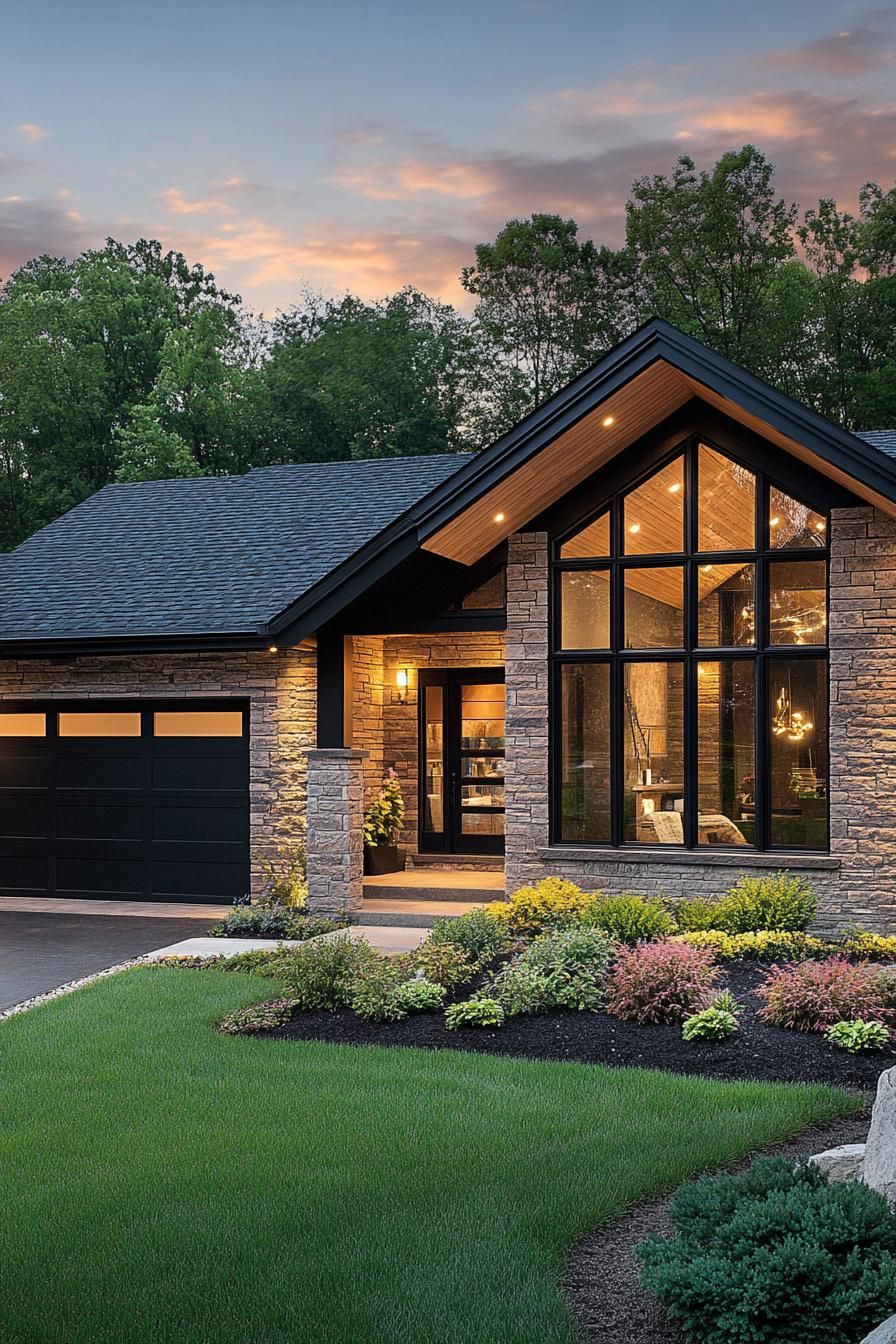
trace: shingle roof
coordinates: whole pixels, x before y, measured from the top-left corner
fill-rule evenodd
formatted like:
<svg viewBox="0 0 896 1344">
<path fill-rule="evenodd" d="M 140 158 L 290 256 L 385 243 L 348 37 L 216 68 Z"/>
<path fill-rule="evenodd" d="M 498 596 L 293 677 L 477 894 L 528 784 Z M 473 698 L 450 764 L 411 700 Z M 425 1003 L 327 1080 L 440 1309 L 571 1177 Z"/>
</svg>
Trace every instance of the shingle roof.
<svg viewBox="0 0 896 1344">
<path fill-rule="evenodd" d="M 896 457 L 896 429 L 892 430 L 882 430 L 858 431 L 856 436 L 892 457 Z"/>
<path fill-rule="evenodd" d="M 0 641 L 203 634 L 254 634 L 463 465 L 470 455 L 443 455 L 275 466 L 253 470 L 241 476 L 109 485 L 5 555 L 0 557 Z"/>
</svg>

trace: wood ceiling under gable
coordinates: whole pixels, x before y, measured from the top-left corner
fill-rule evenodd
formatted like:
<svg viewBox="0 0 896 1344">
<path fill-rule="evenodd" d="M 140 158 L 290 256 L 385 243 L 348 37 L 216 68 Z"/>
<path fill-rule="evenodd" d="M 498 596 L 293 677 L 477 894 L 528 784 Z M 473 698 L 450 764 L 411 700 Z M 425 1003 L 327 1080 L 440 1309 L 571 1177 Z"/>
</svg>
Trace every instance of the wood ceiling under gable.
<svg viewBox="0 0 896 1344">
<path fill-rule="evenodd" d="M 662 359 L 658 359 L 606 399 L 458 515 L 422 542 L 423 548 L 469 566 L 513 532 L 520 529 L 672 413 L 696 397 L 888 513 L 896 517 L 896 504 L 827 462 L 806 447 Z M 611 425 L 602 423 L 611 416 Z"/>
</svg>

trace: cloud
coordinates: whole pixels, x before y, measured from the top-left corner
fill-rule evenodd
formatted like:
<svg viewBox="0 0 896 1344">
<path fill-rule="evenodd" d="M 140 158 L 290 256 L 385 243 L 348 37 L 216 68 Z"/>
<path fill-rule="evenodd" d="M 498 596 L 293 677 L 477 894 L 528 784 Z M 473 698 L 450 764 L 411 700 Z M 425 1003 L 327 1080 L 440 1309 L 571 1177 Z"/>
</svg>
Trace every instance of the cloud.
<svg viewBox="0 0 896 1344">
<path fill-rule="evenodd" d="M 43 255 L 73 257 L 86 248 L 101 243 L 103 231 L 90 225 L 81 215 L 53 198 L 25 198 L 21 196 L 10 196 L 0 201 L 0 277 L 5 278 L 29 259 Z"/>
<path fill-rule="evenodd" d="M 30 143 L 38 143 L 46 138 L 52 136 L 53 132 L 35 123 L 25 123 L 17 126 L 17 130 L 22 137 Z"/>
<path fill-rule="evenodd" d="M 851 29 L 825 35 L 803 45 L 776 51 L 762 58 L 763 65 L 767 62 L 788 69 L 798 69 L 835 76 L 852 77 L 866 73 L 893 61 L 896 53 L 892 39 L 868 23 Z"/>
<path fill-rule="evenodd" d="M 170 187 L 159 193 L 159 198 L 165 206 L 168 213 L 176 215 L 187 215 L 217 213 L 228 214 L 234 213 L 233 207 L 223 202 L 214 199 L 204 200 L 187 200 L 180 189 L 175 187 Z"/>
</svg>

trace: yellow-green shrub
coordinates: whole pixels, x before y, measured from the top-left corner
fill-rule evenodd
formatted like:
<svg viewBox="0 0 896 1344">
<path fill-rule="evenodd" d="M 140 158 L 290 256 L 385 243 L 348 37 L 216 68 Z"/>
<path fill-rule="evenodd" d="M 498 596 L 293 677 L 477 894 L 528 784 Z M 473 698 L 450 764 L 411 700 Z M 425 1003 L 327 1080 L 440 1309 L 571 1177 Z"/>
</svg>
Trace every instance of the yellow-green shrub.
<svg viewBox="0 0 896 1344">
<path fill-rule="evenodd" d="M 874 960 L 896 961 L 896 936 L 875 934 L 861 929 L 852 929 L 847 934 L 842 945 L 843 950 L 851 955 Z"/>
<path fill-rule="evenodd" d="M 736 958 L 746 958 L 764 961 L 801 961 L 824 958 L 836 950 L 824 941 L 799 931 L 760 930 L 753 932 L 746 932 L 729 936 L 730 951 L 725 955 Z"/>
<path fill-rule="evenodd" d="M 605 932 L 614 941 L 629 945 L 669 935 L 675 931 L 676 923 L 660 897 L 644 897 L 630 892 L 617 895 L 594 895 L 583 913 L 586 923 Z"/>
<path fill-rule="evenodd" d="M 581 919 L 595 899 L 593 895 L 586 894 L 575 884 L 556 877 L 549 877 L 529 886 L 521 887 L 505 901 L 494 902 L 487 907 L 488 914 L 504 924 L 509 933 L 524 936 L 537 934 L 546 929 L 576 922 Z"/>
<path fill-rule="evenodd" d="M 675 936 L 674 941 L 683 942 L 696 947 L 711 949 L 721 959 L 728 959 L 735 955 L 733 949 L 734 937 L 719 930 L 707 929 L 688 932 Z"/>
</svg>

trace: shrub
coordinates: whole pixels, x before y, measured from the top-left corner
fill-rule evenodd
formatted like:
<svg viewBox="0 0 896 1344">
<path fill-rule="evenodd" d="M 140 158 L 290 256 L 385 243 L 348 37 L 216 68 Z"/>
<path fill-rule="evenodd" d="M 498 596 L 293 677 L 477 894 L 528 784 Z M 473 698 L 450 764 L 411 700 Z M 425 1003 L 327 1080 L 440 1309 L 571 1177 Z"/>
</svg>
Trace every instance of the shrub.
<svg viewBox="0 0 896 1344">
<path fill-rule="evenodd" d="M 285 1023 L 290 1019 L 294 1006 L 293 1000 L 286 998 L 274 999 L 244 1007 L 222 1018 L 217 1024 L 217 1030 L 223 1035 L 254 1034 L 269 1031 Z"/>
<path fill-rule="evenodd" d="M 501 949 L 506 936 L 503 924 L 485 909 L 474 909 L 459 917 L 438 919 L 433 924 L 428 941 L 435 943 L 449 943 L 465 951 L 472 962 L 482 965 L 493 959 Z"/>
<path fill-rule="evenodd" d="M 380 1022 L 399 1021 L 407 1015 L 399 1000 L 398 991 L 403 976 L 401 968 L 395 966 L 388 957 L 379 957 L 376 961 L 364 966 L 350 988 L 348 997 L 350 1005 L 358 1016 L 367 1021 Z"/>
<path fill-rule="evenodd" d="M 699 932 L 718 929 L 719 908 L 721 903 L 717 900 L 699 897 L 678 902 L 675 907 L 675 917 L 679 928 L 686 933 Z"/>
<path fill-rule="evenodd" d="M 885 1049 L 890 1040 L 890 1033 L 886 1026 L 880 1022 L 857 1019 L 850 1021 L 840 1021 L 826 1029 L 825 1038 L 832 1044 L 853 1053 L 868 1051 L 877 1051 Z"/>
<path fill-rule="evenodd" d="M 406 1014 L 433 1011 L 442 1006 L 446 993 L 445 988 L 422 977 L 404 981 L 396 988 L 396 998 L 399 1005 Z"/>
<path fill-rule="evenodd" d="M 736 1019 L 743 1010 L 743 1005 L 739 1003 L 731 991 L 727 989 L 723 989 L 713 997 L 710 1007 L 732 1014 Z"/>
<path fill-rule="evenodd" d="M 743 877 L 729 891 L 719 904 L 717 927 L 734 934 L 767 930 L 790 931 L 805 930 L 816 916 L 817 898 L 809 883 L 797 875 L 779 872 L 767 877 Z"/>
<path fill-rule="evenodd" d="M 852 929 L 847 932 L 842 944 L 843 950 L 848 954 L 870 960 L 896 961 L 896 936 L 879 935 L 860 929 Z"/>
<path fill-rule="evenodd" d="M 667 940 L 621 949 L 610 977 L 608 1011 L 621 1018 L 641 1023 L 676 1023 L 708 1004 L 719 975 L 710 950 Z"/>
<path fill-rule="evenodd" d="M 405 806 L 398 777 L 393 769 L 389 769 L 375 798 L 365 812 L 363 823 L 363 835 L 365 846 L 391 846 L 404 823 Z"/>
<path fill-rule="evenodd" d="M 275 976 L 276 968 L 284 954 L 284 949 L 278 948 L 256 948 L 239 953 L 221 960 L 220 964 L 221 970 L 228 971 L 263 974 Z"/>
<path fill-rule="evenodd" d="M 219 957 L 212 956 L 205 957 L 195 954 L 169 954 L 154 961 L 149 965 L 172 969 L 221 969 L 224 965 Z"/>
<path fill-rule="evenodd" d="M 640 941 L 666 936 L 674 932 L 676 927 L 675 922 L 662 900 L 657 897 L 647 898 L 634 894 L 623 894 L 615 896 L 596 895 L 585 911 L 585 918 L 588 923 L 605 931 L 611 938 L 623 944 L 632 945 Z"/>
<path fill-rule="evenodd" d="M 507 1016 L 534 1015 L 544 1013 L 557 1006 L 555 1000 L 556 988 L 550 976 L 517 960 L 506 967 L 491 979 L 485 991 L 501 1004 Z"/>
<path fill-rule="evenodd" d="M 236 938 L 253 937 L 283 940 L 306 940 L 347 926 L 349 921 L 346 917 L 329 918 L 307 915 L 280 905 L 239 906 L 210 928 L 210 935 Z"/>
<path fill-rule="evenodd" d="M 276 862 L 266 859 L 262 860 L 261 867 L 266 880 L 262 904 L 283 906 L 291 909 L 304 910 L 307 906 L 307 856 L 304 840 L 300 839 L 280 848 Z"/>
<path fill-rule="evenodd" d="M 827 1175 L 810 1163 L 794 1167 L 784 1158 L 761 1158 L 745 1173 L 707 1177 L 680 1188 L 669 1208 L 676 1235 L 670 1238 L 652 1237 L 638 1252 L 644 1263 L 642 1280 L 690 1337 L 711 1344 L 852 1344 L 896 1309 L 896 1221 L 882 1197 L 859 1182 L 828 1183 Z"/>
<path fill-rule="evenodd" d="M 355 982 L 383 959 L 365 941 L 343 934 L 331 940 L 311 942 L 304 946 L 290 949 L 280 958 L 276 974 L 300 1011 L 336 1008 L 349 1005 Z"/>
<path fill-rule="evenodd" d="M 890 1013 L 896 1012 L 896 970 L 890 967 L 873 972 L 873 980 L 883 1008 L 888 1017 Z"/>
<path fill-rule="evenodd" d="M 574 884 L 559 878 L 552 877 L 544 879 L 533 885 L 520 888 L 505 901 L 494 902 L 486 908 L 488 913 L 513 934 L 533 936 L 547 929 L 578 923 L 596 898 L 587 894 Z"/>
<path fill-rule="evenodd" d="M 710 950 L 721 959 L 729 959 L 734 956 L 734 937 L 720 930 L 708 929 L 708 930 L 688 932 L 674 936 L 672 941 Z"/>
<path fill-rule="evenodd" d="M 501 1004 L 494 999 L 482 996 L 469 999 L 471 1000 L 450 1005 L 445 1011 L 445 1024 L 449 1031 L 467 1027 L 499 1027 L 503 1025 L 505 1015 Z"/>
<path fill-rule="evenodd" d="M 685 1041 L 712 1040 L 724 1039 L 736 1033 L 738 1029 L 737 1017 L 730 1011 L 712 1005 L 707 1008 L 686 1018 L 682 1027 L 682 1036 Z"/>
<path fill-rule="evenodd" d="M 827 958 L 833 949 L 826 941 L 798 931 L 794 932 L 771 930 L 758 931 L 729 935 L 729 947 L 725 954 L 726 958 L 741 958 L 765 961 L 786 960 L 791 962 Z"/>
<path fill-rule="evenodd" d="M 445 988 L 450 989 L 469 980 L 473 975 L 475 968 L 468 953 L 461 947 L 448 942 L 440 942 L 427 938 L 414 955 L 413 962 L 415 969 L 421 972 L 426 979 Z"/>
<path fill-rule="evenodd" d="M 574 927 L 555 931 L 537 939 L 526 947 L 506 974 L 516 977 L 516 989 L 525 988 L 519 973 L 526 972 L 530 978 L 531 991 L 536 1000 L 541 993 L 544 1009 L 556 1008 L 595 1011 L 605 1001 L 607 976 L 614 957 L 614 945 L 603 930 L 589 927 Z M 531 1009 L 517 1008 L 516 1011 L 541 1011 L 542 1008 Z M 539 989 L 535 976 L 543 982 Z"/>
<path fill-rule="evenodd" d="M 845 959 L 835 957 L 823 962 L 808 962 L 798 965 L 771 968 L 765 982 L 757 991 L 765 1003 L 760 1016 L 774 1025 L 804 1031 L 820 1031 L 842 1020 L 867 1017 L 878 1019 L 884 1011 L 881 993 L 873 970 L 867 966 L 857 966 Z"/>
</svg>

